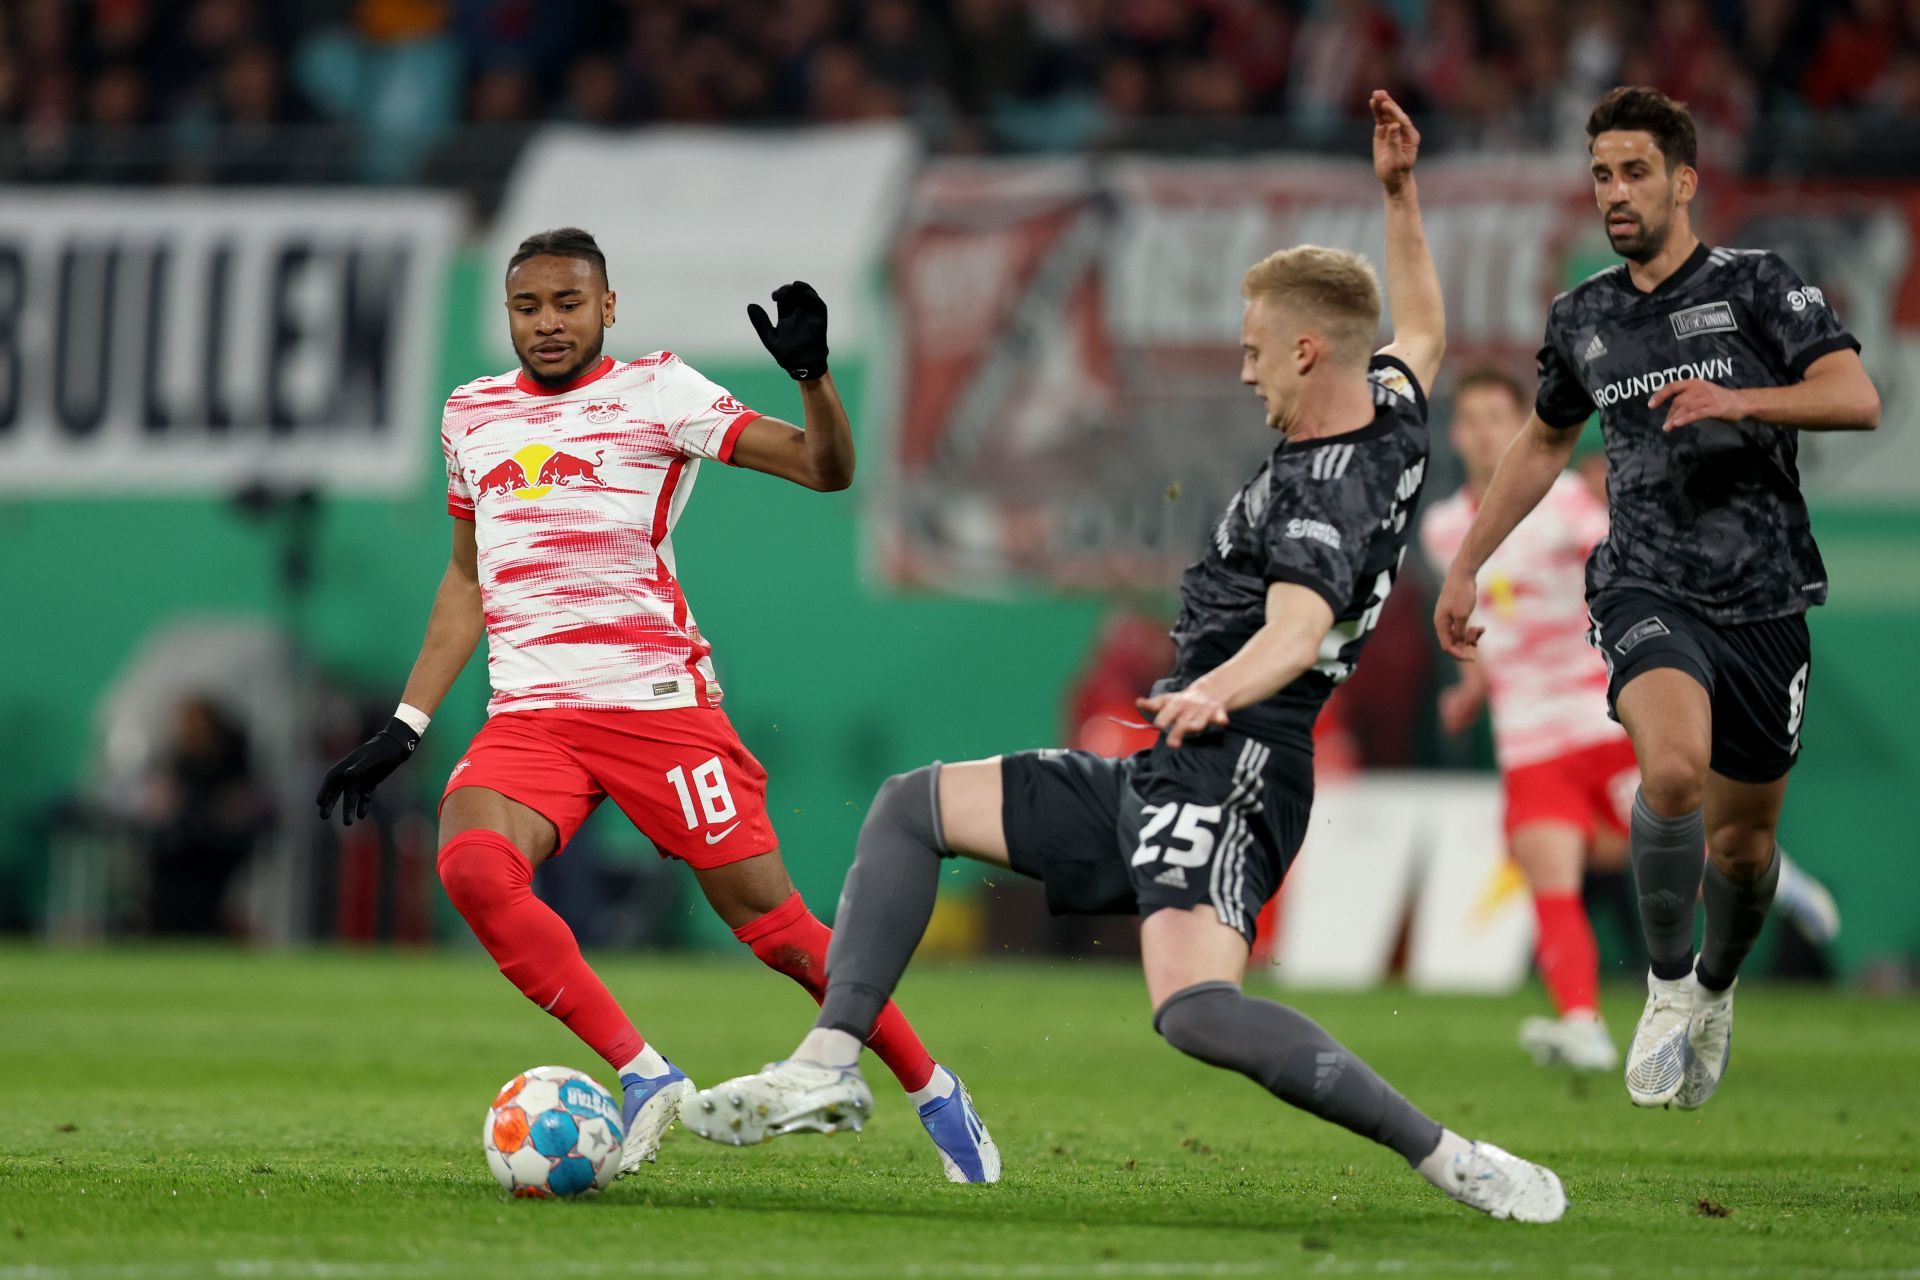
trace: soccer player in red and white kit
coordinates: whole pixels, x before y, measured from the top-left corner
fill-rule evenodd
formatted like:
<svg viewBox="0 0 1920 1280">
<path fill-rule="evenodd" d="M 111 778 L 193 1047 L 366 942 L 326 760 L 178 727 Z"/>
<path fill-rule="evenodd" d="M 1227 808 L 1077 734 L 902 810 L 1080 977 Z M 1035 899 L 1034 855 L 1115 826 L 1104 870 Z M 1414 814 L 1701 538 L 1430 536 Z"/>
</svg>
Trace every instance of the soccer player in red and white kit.
<svg viewBox="0 0 1920 1280">
<path fill-rule="evenodd" d="M 1612 1071 L 1619 1057 L 1597 1009 L 1598 952 L 1580 890 L 1588 854 L 1604 849 L 1623 858 L 1631 805 L 1641 777 L 1630 739 L 1606 711 L 1607 667 L 1586 639 L 1585 567 L 1590 551 L 1608 534 L 1608 510 L 1586 481 L 1569 470 L 1555 480 L 1540 503 L 1489 558 L 1478 580 L 1479 610 L 1489 623 L 1479 645 L 1480 662 L 1460 664 L 1460 681 L 1441 693 L 1440 718 L 1447 732 L 1464 732 L 1489 704 L 1502 780 L 1508 850 L 1532 888 L 1537 926 L 1536 964 L 1559 1016 L 1526 1018 L 1520 1030 L 1520 1043 L 1537 1061 L 1585 1071 Z M 1421 527 L 1423 550 L 1437 573 L 1444 575 L 1471 527 L 1487 484 L 1528 418 L 1532 398 L 1519 381 L 1495 368 L 1464 373 L 1454 389 L 1449 437 L 1466 473 L 1462 489 L 1426 510 Z M 1783 856 L 1775 907 L 1817 942 L 1830 939 L 1839 927 L 1832 895 Z"/>
<path fill-rule="evenodd" d="M 610 797 L 663 854 L 687 862 L 712 907 L 761 960 L 821 998 L 830 930 L 810 913 L 787 875 L 765 807 L 765 773 L 723 713 L 709 645 L 692 617 L 677 574 L 670 536 L 703 459 L 762 472 L 823 492 L 847 488 L 855 470 L 849 421 L 827 370 L 827 306 L 807 283 L 776 289 L 777 324 L 757 305 L 747 311 L 764 344 L 800 387 L 806 430 L 754 412 L 667 351 L 624 362 L 602 352 L 617 311 L 602 252 L 587 232 L 569 227 L 528 237 L 507 264 L 508 323 L 520 368 L 460 386 L 447 401 L 442 429 L 454 547 L 400 706 L 386 728 L 331 769 L 317 798 L 323 820 L 340 801 L 345 822 L 366 816 L 373 789 L 413 752 L 437 707 L 485 633 L 492 690 L 488 721 L 452 771 L 441 804 L 438 870 L 450 898 L 508 979 L 531 1001 L 561 1021 L 617 1071 L 624 1091 L 623 1173 L 654 1157 L 693 1084 L 641 1035 L 584 958 L 567 924 L 531 892 L 533 869 L 560 851 L 601 800 Z M 910 1093 L 949 1173 L 980 1168 L 979 1147 L 992 1145 L 957 1080 L 934 1062 L 900 1011 L 890 1004 L 867 1042 Z"/>
</svg>

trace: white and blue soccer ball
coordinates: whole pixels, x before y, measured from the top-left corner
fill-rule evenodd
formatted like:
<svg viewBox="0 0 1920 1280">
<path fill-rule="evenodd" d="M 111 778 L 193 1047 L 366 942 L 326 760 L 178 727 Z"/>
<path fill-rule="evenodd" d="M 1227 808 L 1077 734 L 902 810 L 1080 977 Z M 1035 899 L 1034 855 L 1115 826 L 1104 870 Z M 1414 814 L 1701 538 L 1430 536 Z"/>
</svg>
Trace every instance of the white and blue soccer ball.
<svg viewBox="0 0 1920 1280">
<path fill-rule="evenodd" d="M 624 1133 L 619 1106 L 608 1091 L 586 1074 L 560 1066 L 541 1066 L 518 1075 L 501 1088 L 488 1111 L 482 1141 L 490 1169 L 502 1186 L 517 1197 L 565 1197 L 591 1193 L 608 1187 L 620 1171 Z"/>
</svg>

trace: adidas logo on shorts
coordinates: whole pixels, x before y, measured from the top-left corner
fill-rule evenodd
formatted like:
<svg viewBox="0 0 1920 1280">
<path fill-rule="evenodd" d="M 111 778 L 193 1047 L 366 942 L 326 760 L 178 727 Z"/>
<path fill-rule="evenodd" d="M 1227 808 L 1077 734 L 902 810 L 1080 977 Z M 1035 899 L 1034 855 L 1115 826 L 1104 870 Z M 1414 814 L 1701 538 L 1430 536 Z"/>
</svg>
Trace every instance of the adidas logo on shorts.
<svg viewBox="0 0 1920 1280">
<path fill-rule="evenodd" d="M 1153 878 L 1153 883 L 1171 887 L 1186 888 L 1188 884 L 1184 870 L 1177 866 L 1168 868 Z"/>
</svg>

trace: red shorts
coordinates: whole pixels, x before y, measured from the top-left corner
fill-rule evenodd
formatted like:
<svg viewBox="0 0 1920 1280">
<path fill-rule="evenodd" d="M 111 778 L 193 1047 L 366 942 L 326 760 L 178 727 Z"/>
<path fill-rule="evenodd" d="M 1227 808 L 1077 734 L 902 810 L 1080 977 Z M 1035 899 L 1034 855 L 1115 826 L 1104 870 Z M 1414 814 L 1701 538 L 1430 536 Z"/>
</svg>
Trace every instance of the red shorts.
<svg viewBox="0 0 1920 1280">
<path fill-rule="evenodd" d="M 501 713 L 490 718 L 452 771 L 443 797 L 462 787 L 487 787 L 538 812 L 555 825 L 561 850 L 604 797 L 609 797 L 660 852 L 704 870 L 772 851 L 778 844 L 765 808 L 766 771 L 744 746 L 725 714 L 717 708 L 679 708 L 666 710 L 593 710 L 547 709 Z"/>
<path fill-rule="evenodd" d="M 1510 838 L 1519 828 L 1538 822 L 1559 822 L 1579 828 L 1589 842 L 1601 826 L 1625 836 L 1632 798 L 1639 781 L 1638 765 L 1630 741 L 1623 736 L 1503 773 L 1506 835 Z"/>
</svg>

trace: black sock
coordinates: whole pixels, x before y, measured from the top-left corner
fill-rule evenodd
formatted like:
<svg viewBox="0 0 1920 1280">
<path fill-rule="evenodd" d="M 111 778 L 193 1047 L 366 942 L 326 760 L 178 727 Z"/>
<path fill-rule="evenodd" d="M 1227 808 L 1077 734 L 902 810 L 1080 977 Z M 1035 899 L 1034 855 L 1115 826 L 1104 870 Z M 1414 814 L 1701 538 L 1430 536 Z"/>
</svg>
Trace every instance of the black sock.
<svg viewBox="0 0 1920 1280">
<path fill-rule="evenodd" d="M 1704 930 L 1696 976 L 1701 986 L 1716 993 L 1730 987 L 1763 928 L 1777 888 L 1782 859 L 1777 848 L 1765 872 L 1752 880 L 1735 880 L 1709 864 L 1703 878 Z"/>
</svg>

